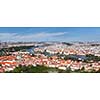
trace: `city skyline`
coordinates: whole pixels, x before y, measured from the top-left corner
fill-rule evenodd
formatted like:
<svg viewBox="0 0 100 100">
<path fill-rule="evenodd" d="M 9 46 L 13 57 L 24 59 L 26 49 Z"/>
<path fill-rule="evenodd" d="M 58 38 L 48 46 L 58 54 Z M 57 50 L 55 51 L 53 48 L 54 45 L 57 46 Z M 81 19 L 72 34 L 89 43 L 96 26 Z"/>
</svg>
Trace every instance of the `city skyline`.
<svg viewBox="0 0 100 100">
<path fill-rule="evenodd" d="M 99 41 L 100 43 L 100 28 L 98 27 L 0 27 L 0 41 L 5 42 L 30 42 L 37 41 L 35 42 L 46 41 L 53 41 L 68 42 L 76 41 L 87 42 L 95 42 Z"/>
</svg>

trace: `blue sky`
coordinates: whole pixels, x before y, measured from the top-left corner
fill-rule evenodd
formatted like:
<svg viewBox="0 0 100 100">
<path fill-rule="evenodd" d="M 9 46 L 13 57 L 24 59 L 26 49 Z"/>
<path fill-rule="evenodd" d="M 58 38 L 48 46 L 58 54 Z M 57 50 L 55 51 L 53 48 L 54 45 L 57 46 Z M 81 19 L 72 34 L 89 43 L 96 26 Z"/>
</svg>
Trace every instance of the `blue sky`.
<svg viewBox="0 0 100 100">
<path fill-rule="evenodd" d="M 84 28 L 80 27 L 32 27 L 34 28 L 30 27 L 0 27 L 0 41 L 14 42 L 15 40 L 15 42 L 20 41 L 29 41 L 27 42 L 32 41 L 63 41 L 67 42 L 76 41 L 84 41 L 82 42 L 86 41 L 84 42 L 91 41 L 100 41 L 100 28 L 98 27 L 86 27 L 88 28 L 82 27 Z"/>
</svg>

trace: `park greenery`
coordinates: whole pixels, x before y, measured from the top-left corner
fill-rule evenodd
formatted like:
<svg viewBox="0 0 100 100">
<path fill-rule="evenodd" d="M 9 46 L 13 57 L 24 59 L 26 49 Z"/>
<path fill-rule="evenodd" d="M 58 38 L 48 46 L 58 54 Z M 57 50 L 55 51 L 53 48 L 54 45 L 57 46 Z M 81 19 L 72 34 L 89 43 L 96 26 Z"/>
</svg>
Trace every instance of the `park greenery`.
<svg viewBox="0 0 100 100">
<path fill-rule="evenodd" d="M 93 69 L 89 70 L 91 71 L 86 71 L 84 67 L 83 67 L 80 69 L 79 69 L 72 71 L 70 67 L 66 67 L 66 70 L 62 70 L 57 68 L 48 67 L 43 65 L 31 66 L 33 65 L 28 66 L 24 66 L 20 65 L 19 66 L 14 69 L 15 70 L 10 71 L 6 71 L 6 73 L 100 73 L 100 69 L 97 71 L 96 71 Z"/>
<path fill-rule="evenodd" d="M 31 66 L 25 66 L 19 65 L 19 67 L 17 67 L 12 71 L 6 72 L 9 73 L 60 73 L 64 71 L 59 69 L 58 68 L 54 68 L 48 67 L 41 65 L 34 66 L 30 65 Z"/>
</svg>

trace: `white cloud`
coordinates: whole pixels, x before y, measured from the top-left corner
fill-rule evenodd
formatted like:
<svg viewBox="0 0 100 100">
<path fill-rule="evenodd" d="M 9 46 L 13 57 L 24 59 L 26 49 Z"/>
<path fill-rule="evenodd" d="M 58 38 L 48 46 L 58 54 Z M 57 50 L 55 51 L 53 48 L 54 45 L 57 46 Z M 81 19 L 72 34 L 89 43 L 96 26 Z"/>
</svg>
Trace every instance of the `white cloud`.
<svg viewBox="0 0 100 100">
<path fill-rule="evenodd" d="M 68 32 L 62 32 L 50 33 L 40 32 L 42 33 L 37 33 L 31 34 L 33 33 L 27 34 L 13 33 L 0 33 L 0 40 L 3 41 L 39 41 L 46 40 L 48 38 L 49 39 L 55 37 L 59 37 L 67 33 Z"/>
</svg>

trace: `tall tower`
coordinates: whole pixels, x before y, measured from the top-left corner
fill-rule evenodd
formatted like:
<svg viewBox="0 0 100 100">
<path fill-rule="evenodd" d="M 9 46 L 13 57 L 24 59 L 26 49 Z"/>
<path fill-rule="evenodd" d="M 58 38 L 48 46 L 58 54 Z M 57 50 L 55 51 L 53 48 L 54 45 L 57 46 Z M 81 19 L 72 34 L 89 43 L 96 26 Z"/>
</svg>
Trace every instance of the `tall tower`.
<svg viewBox="0 0 100 100">
<path fill-rule="evenodd" d="M 0 50 L 2 48 L 2 44 L 0 39 Z"/>
</svg>

